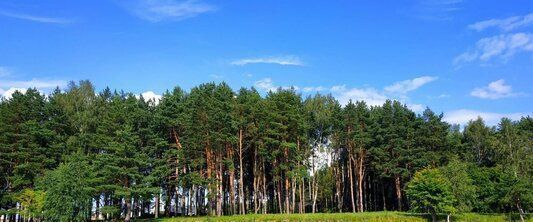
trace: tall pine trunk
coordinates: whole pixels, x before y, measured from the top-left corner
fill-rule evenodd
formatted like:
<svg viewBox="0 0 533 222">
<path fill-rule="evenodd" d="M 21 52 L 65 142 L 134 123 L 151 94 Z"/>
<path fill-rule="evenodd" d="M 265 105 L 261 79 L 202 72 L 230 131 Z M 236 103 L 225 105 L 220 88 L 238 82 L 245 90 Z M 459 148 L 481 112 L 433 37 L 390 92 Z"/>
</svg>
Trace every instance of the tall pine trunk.
<svg viewBox="0 0 533 222">
<path fill-rule="evenodd" d="M 352 162 L 353 162 L 351 154 L 349 154 L 348 172 L 349 176 L 350 184 L 350 195 L 351 199 L 352 211 L 354 213 L 356 212 L 356 208 L 354 196 L 354 192 L 353 177 L 353 166 Z"/>
<path fill-rule="evenodd" d="M 229 198 L 230 210 L 230 214 L 234 214 L 237 207 L 236 208 L 235 197 L 235 169 L 234 167 L 230 167 L 229 170 L 229 184 L 228 182 L 229 190 Z M 228 147 L 227 149 L 228 159 L 232 161 L 233 164 L 233 160 L 234 152 L 233 147 L 229 144 L 226 146 Z"/>
<path fill-rule="evenodd" d="M 243 172 L 243 167 L 244 169 L 243 162 L 243 131 L 244 130 L 240 129 L 239 134 L 239 194 L 240 214 L 245 214 L 244 192 L 244 188 L 243 177 L 244 177 Z M 256 188 L 255 179 L 255 174 L 254 177 L 254 193 Z M 254 200 L 258 197 L 254 195 Z M 254 165 L 255 167 L 255 162 Z M 257 209 L 256 212 L 257 214 Z"/>
<path fill-rule="evenodd" d="M 357 166 L 358 192 L 358 210 L 359 212 L 363 212 L 364 211 L 363 200 L 363 195 L 364 175 L 364 153 L 362 152 L 360 152 L 358 156 L 357 162 Z"/>
<path fill-rule="evenodd" d="M 395 188 L 398 208 L 399 211 L 403 210 L 402 209 L 402 201 L 401 184 L 400 175 L 396 174 L 394 177 Z"/>
</svg>

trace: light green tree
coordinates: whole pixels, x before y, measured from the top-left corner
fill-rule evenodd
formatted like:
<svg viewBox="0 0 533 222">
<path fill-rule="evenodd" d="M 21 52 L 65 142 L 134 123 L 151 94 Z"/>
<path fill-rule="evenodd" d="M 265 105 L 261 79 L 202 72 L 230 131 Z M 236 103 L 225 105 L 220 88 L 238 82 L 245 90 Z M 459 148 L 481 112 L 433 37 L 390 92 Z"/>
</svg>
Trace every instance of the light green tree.
<svg viewBox="0 0 533 222">
<path fill-rule="evenodd" d="M 42 214 L 45 194 L 43 191 L 30 189 L 24 189 L 17 195 L 15 199 L 20 203 L 22 209 L 20 213 L 25 218 L 29 220 L 33 219 L 33 221 L 40 221 Z"/>
<path fill-rule="evenodd" d="M 430 213 L 433 221 L 437 221 L 437 213 L 445 213 L 450 214 L 455 211 L 454 202 L 456 201 L 452 191 L 452 186 L 448 179 L 445 177 L 439 169 L 424 169 L 417 172 L 411 181 L 408 183 L 406 191 L 407 195 L 414 210 L 419 211 L 425 211 Z"/>
</svg>

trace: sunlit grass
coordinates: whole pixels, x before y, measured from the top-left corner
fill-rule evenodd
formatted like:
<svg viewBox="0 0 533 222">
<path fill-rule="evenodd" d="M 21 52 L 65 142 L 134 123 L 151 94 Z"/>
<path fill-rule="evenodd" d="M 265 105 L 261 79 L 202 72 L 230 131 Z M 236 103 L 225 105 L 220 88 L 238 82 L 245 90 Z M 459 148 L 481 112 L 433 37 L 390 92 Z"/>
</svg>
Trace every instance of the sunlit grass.
<svg viewBox="0 0 533 222">
<path fill-rule="evenodd" d="M 305 214 L 255 214 L 213 217 L 204 216 L 198 217 L 186 217 L 164 218 L 157 220 L 144 220 L 146 221 L 169 222 L 195 222 L 214 221 L 233 222 L 254 221 L 277 222 L 286 222 L 301 221 L 316 222 L 351 221 L 378 222 L 423 222 L 430 221 L 428 215 L 420 214 L 415 214 L 403 212 L 366 212 L 364 213 L 327 213 Z M 509 215 L 499 214 L 484 214 L 467 213 L 452 215 L 452 221 L 485 222 L 499 222 L 510 221 Z M 445 215 L 439 215 L 440 221 L 445 221 Z M 533 221 L 530 217 L 527 221 Z"/>
</svg>

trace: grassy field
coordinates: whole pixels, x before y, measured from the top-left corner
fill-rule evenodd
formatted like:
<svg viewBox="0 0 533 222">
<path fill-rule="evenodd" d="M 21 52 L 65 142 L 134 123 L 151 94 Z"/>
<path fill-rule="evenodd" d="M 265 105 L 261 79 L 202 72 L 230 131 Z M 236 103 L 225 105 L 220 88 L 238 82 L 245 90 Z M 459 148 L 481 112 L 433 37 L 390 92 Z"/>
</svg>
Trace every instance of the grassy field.
<svg viewBox="0 0 533 222">
<path fill-rule="evenodd" d="M 228 222 L 233 221 L 237 222 L 248 221 L 288 222 L 299 221 L 319 222 L 336 221 L 354 221 L 377 222 L 423 222 L 430 221 L 428 216 L 419 214 L 413 214 L 401 212 L 367 212 L 363 213 L 328 213 L 306 214 L 290 214 L 292 215 L 280 214 L 254 215 L 211 217 L 186 217 L 166 218 L 150 221 L 167 222 L 180 222 L 223 221 Z M 454 215 L 451 221 L 487 222 L 512 221 L 505 215 L 483 215 L 470 213 L 466 214 Z M 441 215 L 443 221 L 445 221 L 445 216 Z M 527 221 L 533 221 L 531 218 Z"/>
</svg>

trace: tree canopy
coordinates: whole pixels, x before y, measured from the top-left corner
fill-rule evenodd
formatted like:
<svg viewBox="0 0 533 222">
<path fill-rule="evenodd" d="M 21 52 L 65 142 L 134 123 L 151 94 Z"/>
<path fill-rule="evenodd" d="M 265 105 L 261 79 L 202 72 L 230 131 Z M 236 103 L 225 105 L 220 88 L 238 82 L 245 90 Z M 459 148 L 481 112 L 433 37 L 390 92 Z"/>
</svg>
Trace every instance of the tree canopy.
<svg viewBox="0 0 533 222">
<path fill-rule="evenodd" d="M 504 118 L 497 126 L 488 126 L 480 117 L 463 126 L 451 125 L 443 120 L 443 115 L 428 109 L 418 114 L 399 101 L 388 100 L 380 106 L 371 106 L 362 101 L 352 101 L 342 104 L 330 95 L 312 95 L 305 98 L 294 89 L 277 89 L 263 95 L 253 88 L 242 88 L 236 91 L 224 83 L 205 83 L 186 91 L 178 87 L 164 93 L 160 101 L 150 100 L 130 93 L 105 88 L 98 93 L 90 81 L 79 81 L 45 96 L 35 89 L 14 93 L 11 99 L 0 99 L 0 217 L 13 219 L 17 216 L 55 221 L 86 221 L 90 219 L 131 219 L 163 216 L 222 215 L 253 213 L 354 212 L 392 210 L 421 210 L 425 212 L 519 212 L 522 216 L 531 211 L 533 204 L 533 157 L 531 151 L 533 136 L 533 118 L 528 116 L 516 121 Z"/>
</svg>

